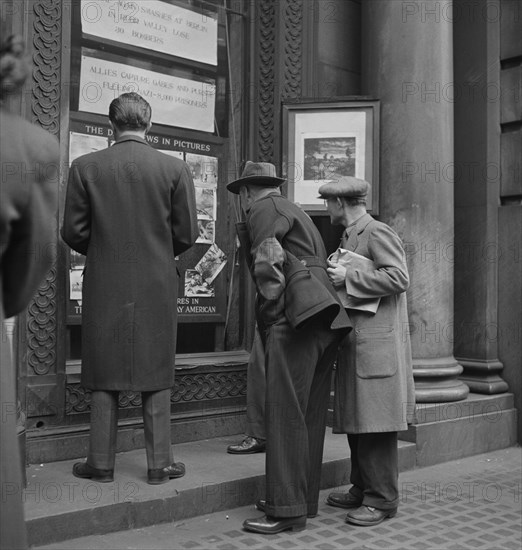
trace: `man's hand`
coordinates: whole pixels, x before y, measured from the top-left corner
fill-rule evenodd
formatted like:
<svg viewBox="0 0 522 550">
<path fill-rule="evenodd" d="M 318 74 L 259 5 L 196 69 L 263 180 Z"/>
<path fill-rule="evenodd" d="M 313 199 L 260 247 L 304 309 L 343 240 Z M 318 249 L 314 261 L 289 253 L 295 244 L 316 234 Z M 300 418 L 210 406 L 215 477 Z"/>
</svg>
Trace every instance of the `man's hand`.
<svg viewBox="0 0 522 550">
<path fill-rule="evenodd" d="M 328 260 L 328 265 L 327 272 L 330 280 L 334 287 L 336 288 L 344 286 L 345 282 L 346 272 L 346 268 L 339 264 L 336 264 Z"/>
</svg>

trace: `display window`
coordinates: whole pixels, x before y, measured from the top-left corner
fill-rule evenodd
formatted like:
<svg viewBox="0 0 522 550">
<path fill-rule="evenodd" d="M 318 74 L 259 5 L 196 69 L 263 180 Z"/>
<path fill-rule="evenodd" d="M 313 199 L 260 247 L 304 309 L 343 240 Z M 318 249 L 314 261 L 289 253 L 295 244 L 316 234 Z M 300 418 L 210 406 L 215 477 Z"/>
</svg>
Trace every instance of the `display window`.
<svg viewBox="0 0 522 550">
<path fill-rule="evenodd" d="M 230 113 L 227 92 L 230 67 L 227 48 L 227 22 L 222 0 L 202 1 L 149 0 L 145 1 L 109 0 L 82 0 L 72 5 L 68 157 L 69 165 L 78 156 L 111 146 L 114 140 L 108 119 L 109 103 L 122 93 L 133 91 L 139 93 L 151 104 L 153 125 L 146 138 L 150 145 L 164 153 L 183 159 L 189 165 L 195 187 L 199 236 L 195 245 L 178 258 L 179 279 L 178 300 L 178 354 L 209 353 L 226 350 L 225 325 L 230 308 L 236 241 L 230 238 L 226 187 L 229 170 L 226 151 Z M 66 360 L 69 365 L 81 365 L 82 285 L 85 257 L 68 249 L 66 255 Z M 129 243 L 129 249 L 114 252 L 131 257 L 133 252 Z"/>
</svg>

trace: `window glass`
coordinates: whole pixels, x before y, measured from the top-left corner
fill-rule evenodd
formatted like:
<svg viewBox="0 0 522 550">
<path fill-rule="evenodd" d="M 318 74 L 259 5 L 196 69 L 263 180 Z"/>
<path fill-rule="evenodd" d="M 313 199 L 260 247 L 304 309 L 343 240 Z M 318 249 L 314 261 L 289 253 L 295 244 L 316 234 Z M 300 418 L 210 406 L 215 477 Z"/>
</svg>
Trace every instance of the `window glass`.
<svg viewBox="0 0 522 550">
<path fill-rule="evenodd" d="M 227 46 L 227 17 L 222 0 L 207 1 L 141 0 L 81 0 L 72 4 L 70 88 L 69 163 L 81 155 L 111 146 L 113 139 L 107 116 L 110 101 L 124 92 L 136 91 L 152 105 L 152 128 L 147 137 L 149 145 L 166 153 L 187 161 L 194 180 L 200 235 L 195 246 L 177 259 L 180 276 L 178 294 L 178 353 L 199 353 L 225 350 L 225 325 L 230 309 L 234 265 L 235 241 L 230 239 L 227 209 L 226 177 L 228 173 L 226 148 L 229 129 L 229 99 L 226 94 L 229 70 Z M 67 359 L 71 361 L 81 359 L 82 288 L 84 257 L 67 250 Z"/>
</svg>

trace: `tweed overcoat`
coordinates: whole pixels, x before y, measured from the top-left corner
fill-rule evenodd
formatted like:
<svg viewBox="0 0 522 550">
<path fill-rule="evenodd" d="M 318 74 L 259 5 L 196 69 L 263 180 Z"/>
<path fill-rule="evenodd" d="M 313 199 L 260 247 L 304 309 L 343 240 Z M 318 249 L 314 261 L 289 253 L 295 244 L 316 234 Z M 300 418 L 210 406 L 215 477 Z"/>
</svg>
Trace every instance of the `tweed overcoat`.
<svg viewBox="0 0 522 550">
<path fill-rule="evenodd" d="M 414 411 L 414 389 L 406 298 L 405 292 L 410 284 L 404 251 L 400 238 L 389 226 L 365 214 L 343 234 L 341 246 L 373 260 L 376 270 L 371 272 L 347 268 L 345 284 L 348 294 L 358 298 L 381 298 L 377 312 L 373 314 L 350 309 L 350 316 L 355 328 L 345 339 L 339 354 L 335 385 L 334 412 L 334 432 L 354 434 L 376 432 L 403 431 L 412 419 Z"/>
<path fill-rule="evenodd" d="M 0 486 L 12 488 L 4 494 L 0 508 L 0 548 L 27 548 L 23 514 L 22 475 L 16 429 L 16 367 L 12 360 L 10 345 L 4 324 L 4 319 L 18 314 L 27 306 L 53 260 L 56 247 L 56 225 L 59 161 L 59 148 L 57 140 L 44 130 L 0 108 L 0 167 L 2 175 L 0 181 L 0 405 L 2 416 L 0 424 Z"/>
<path fill-rule="evenodd" d="M 127 136 L 119 140 L 110 148 L 82 156 L 72 163 L 69 175 L 62 231 L 62 237 L 70 247 L 86 256 L 83 285 L 82 322 L 82 385 L 93 390 L 109 390 L 157 391 L 173 386 L 176 342 L 178 278 L 175 257 L 192 246 L 198 236 L 193 182 L 187 165 L 182 161 L 155 150 L 139 137 Z"/>
</svg>

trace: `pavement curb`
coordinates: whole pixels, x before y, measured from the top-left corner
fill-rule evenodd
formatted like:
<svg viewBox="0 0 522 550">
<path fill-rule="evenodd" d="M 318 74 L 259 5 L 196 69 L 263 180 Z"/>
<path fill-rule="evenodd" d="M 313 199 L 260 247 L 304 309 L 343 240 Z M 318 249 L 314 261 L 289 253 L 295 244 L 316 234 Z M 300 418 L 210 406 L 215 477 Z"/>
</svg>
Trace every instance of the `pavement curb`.
<svg viewBox="0 0 522 550">
<path fill-rule="evenodd" d="M 103 484 L 74 478 L 71 473 L 73 461 L 65 461 L 31 467 L 28 471 L 29 484 L 25 494 L 29 544 L 39 546 L 86 536 L 103 534 L 181 520 L 252 504 L 264 495 L 264 453 L 246 456 L 228 455 L 225 450 L 227 445 L 236 442 L 237 438 L 226 437 L 182 444 L 174 446 L 175 456 L 187 463 L 187 476 L 159 486 L 148 485 L 142 472 L 144 463 L 143 450 L 118 454 L 114 483 Z M 327 434 L 324 454 L 321 489 L 340 487 L 348 483 L 350 463 L 346 436 Z M 400 441 L 399 458 L 401 472 L 415 467 L 415 444 Z"/>
</svg>

